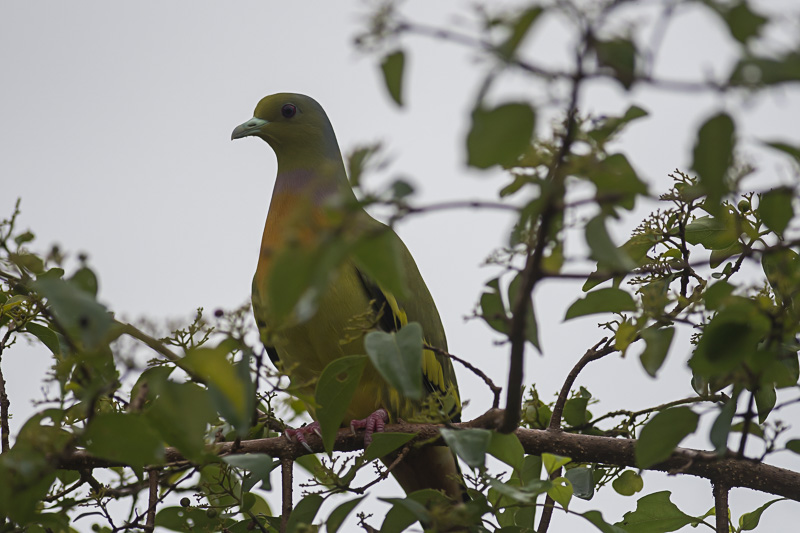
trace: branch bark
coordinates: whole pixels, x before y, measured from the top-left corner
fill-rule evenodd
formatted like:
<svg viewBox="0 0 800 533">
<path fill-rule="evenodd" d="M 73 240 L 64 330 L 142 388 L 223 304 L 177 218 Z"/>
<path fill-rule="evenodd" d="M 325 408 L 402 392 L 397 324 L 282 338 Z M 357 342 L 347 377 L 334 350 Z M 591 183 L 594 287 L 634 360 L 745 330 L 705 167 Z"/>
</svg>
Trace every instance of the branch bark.
<svg viewBox="0 0 800 533">
<path fill-rule="evenodd" d="M 728 488 L 741 487 L 800 501 L 800 473 L 744 458 L 739 458 L 732 452 L 719 459 L 714 452 L 678 447 L 668 459 L 647 469 L 675 474 L 685 474 L 725 483 Z M 638 468 L 635 461 L 635 439 L 628 439 L 519 428 L 515 432 L 527 454 L 551 453 L 568 457 L 577 462 L 589 462 Z M 295 458 L 311 453 L 300 444 L 289 442 L 283 436 L 272 438 L 241 441 L 236 448 L 232 442 L 216 444 L 214 449 L 220 456 L 235 453 L 265 453 L 274 457 Z M 121 463 L 94 457 L 81 449 L 53 458 L 53 463 L 60 469 L 74 470 L 126 466 Z M 440 425 L 412 424 L 387 424 L 385 431 L 418 434 L 412 442 L 427 446 L 444 444 L 439 435 Z M 491 410 L 474 420 L 450 425 L 456 428 L 477 428 L 496 429 L 503 419 L 502 410 Z M 333 447 L 338 451 L 355 451 L 363 449 L 363 432 L 353 435 L 349 429 L 341 429 Z M 176 448 L 166 448 L 166 463 L 187 462 Z M 321 440 L 314 434 L 307 439 L 313 453 L 324 453 Z"/>
</svg>

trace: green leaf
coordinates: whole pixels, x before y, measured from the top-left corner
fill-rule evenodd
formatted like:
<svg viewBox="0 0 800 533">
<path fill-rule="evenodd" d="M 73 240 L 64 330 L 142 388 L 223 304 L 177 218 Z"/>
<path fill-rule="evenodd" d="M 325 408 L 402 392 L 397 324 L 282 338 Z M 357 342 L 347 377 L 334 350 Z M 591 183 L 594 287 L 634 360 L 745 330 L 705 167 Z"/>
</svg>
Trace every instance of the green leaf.
<svg viewBox="0 0 800 533">
<path fill-rule="evenodd" d="M 623 290 L 615 288 L 603 288 L 587 293 L 585 297 L 577 300 L 570 306 L 566 313 L 565 320 L 596 313 L 617 313 L 625 311 L 632 311 L 636 310 L 636 305 L 631 295 L 627 292 Z"/>
<path fill-rule="evenodd" d="M 492 109 L 476 108 L 472 114 L 472 124 L 467 140 L 468 165 L 480 168 L 488 168 L 495 165 L 499 165 L 507 167 L 515 164 L 519 157 L 531 144 L 535 122 L 534 110 L 526 103 L 508 103 Z"/>
<path fill-rule="evenodd" d="M 504 334 L 508 334 L 510 325 L 507 312 L 499 289 L 499 280 L 496 277 L 488 282 L 480 299 L 481 316 L 492 329 Z"/>
<path fill-rule="evenodd" d="M 741 389 L 735 388 L 731 398 L 728 399 L 725 405 L 720 411 L 715 420 L 710 431 L 710 440 L 718 456 L 722 457 L 727 450 L 727 442 L 730 431 L 733 418 L 735 416 L 737 401 Z"/>
<path fill-rule="evenodd" d="M 706 5 L 714 9 L 726 24 L 732 36 L 742 44 L 746 44 L 748 40 L 759 36 L 763 28 L 770 20 L 753 11 L 746 0 L 740 0 L 731 4 L 726 4 L 714 2 L 707 2 Z"/>
<path fill-rule="evenodd" d="M 613 204 L 619 205 L 629 210 L 633 209 L 636 195 L 646 195 L 648 191 L 646 184 L 639 178 L 627 159 L 623 154 L 616 153 L 594 164 L 588 176 L 597 188 L 597 197 L 604 202 L 610 202 L 612 198 L 616 198 Z"/>
<path fill-rule="evenodd" d="M 513 433 L 502 433 L 495 431 L 491 431 L 491 439 L 486 453 L 488 453 L 504 463 L 512 467 L 515 471 L 520 472 L 523 467 L 524 457 L 524 450 L 517 436 Z"/>
<path fill-rule="evenodd" d="M 755 357 L 757 352 L 757 346 L 768 333 L 770 329 L 770 321 L 752 301 L 742 299 L 737 303 L 730 305 L 719 311 L 705 327 L 689 363 L 694 373 L 704 377 L 712 377 L 718 374 L 734 370 L 744 359 Z"/>
<path fill-rule="evenodd" d="M 467 429 L 457 430 L 442 428 L 440 432 L 445 441 L 454 453 L 472 468 L 477 469 L 483 469 L 485 462 L 485 456 L 488 451 L 492 438 L 492 432 L 484 429 Z"/>
<path fill-rule="evenodd" d="M 359 269 L 364 272 L 379 285 L 380 289 L 390 293 L 399 299 L 409 295 L 409 289 L 406 285 L 406 274 L 403 261 L 403 244 L 389 226 L 381 225 L 379 231 L 373 231 L 361 236 L 352 248 L 352 256 Z"/>
<path fill-rule="evenodd" d="M 606 41 L 596 41 L 593 43 L 599 64 L 603 66 L 608 67 L 614 72 L 615 79 L 620 82 L 625 89 L 629 89 L 635 80 L 636 58 L 637 51 L 634 42 L 628 39 L 619 38 Z"/>
<path fill-rule="evenodd" d="M 412 400 L 421 400 L 423 396 L 422 379 L 422 347 L 423 343 L 422 328 L 418 323 L 413 322 L 404 326 L 396 332 L 389 333 L 378 331 L 369 332 L 365 337 L 364 344 L 366 350 L 372 363 L 387 382 L 404 396 Z"/>
<path fill-rule="evenodd" d="M 739 60 L 738 64 L 734 68 L 729 79 L 729 84 L 750 87 L 755 87 L 800 81 L 800 53 L 794 49 L 787 52 L 770 57 L 747 56 Z"/>
<path fill-rule="evenodd" d="M 590 397 L 574 397 L 565 402 L 563 413 L 564 420 L 572 427 L 580 426 L 588 422 L 587 418 L 587 408 Z"/>
<path fill-rule="evenodd" d="M 699 416 L 687 407 L 675 407 L 659 412 L 645 425 L 636 444 L 635 452 L 637 465 L 641 468 L 647 468 L 669 458 L 673 451 L 686 436 L 696 430 Z"/>
<path fill-rule="evenodd" d="M 205 509 L 196 508 L 174 507 L 167 507 L 159 510 L 156 516 L 156 526 L 162 527 L 170 530 L 183 532 L 188 531 L 204 533 L 211 533 L 221 531 L 233 525 L 234 521 L 228 518 L 223 518 L 218 515 L 213 518 L 209 517 Z"/>
<path fill-rule="evenodd" d="M 96 350 L 109 341 L 114 319 L 104 306 L 100 304 L 88 293 L 78 288 L 75 284 L 58 279 L 40 279 L 33 282 L 33 287 L 46 298 L 58 322 L 66 331 L 73 340 L 79 340 L 87 350 Z"/>
<path fill-rule="evenodd" d="M 620 528 L 615 525 L 608 524 L 603 518 L 601 512 L 593 510 L 584 513 L 581 515 L 585 518 L 603 533 L 625 533 L 625 530 Z"/>
<path fill-rule="evenodd" d="M 778 498 L 768 502 L 751 512 L 743 514 L 739 519 L 739 526 L 741 530 L 754 530 L 757 526 L 764 511 L 776 502 L 786 500 L 786 498 Z"/>
<path fill-rule="evenodd" d="M 615 525 L 621 526 L 626 531 L 640 533 L 662 533 L 675 531 L 687 525 L 697 525 L 701 520 L 683 513 L 670 500 L 670 491 L 662 491 L 645 496 L 638 500 L 636 511 L 625 513 L 622 521 Z"/>
<path fill-rule="evenodd" d="M 161 464 L 164 460 L 164 449 L 161 440 L 142 414 L 135 413 L 99 413 L 92 419 L 83 435 L 82 440 L 86 447 L 87 451 L 95 456 L 129 465 L 140 472 L 144 466 L 150 464 Z"/>
<path fill-rule="evenodd" d="M 90 268 L 83 266 L 75 272 L 68 281 L 84 291 L 94 298 L 98 297 L 97 296 L 99 286 L 97 278 L 95 274 Z"/>
<path fill-rule="evenodd" d="M 720 280 L 707 287 L 707 288 L 703 294 L 706 308 L 710 310 L 716 310 L 729 300 L 729 296 L 733 293 L 735 287 L 726 281 Z"/>
<path fill-rule="evenodd" d="M 674 327 L 666 327 L 660 328 L 656 325 L 641 330 L 640 334 L 646 345 L 644 350 L 640 356 L 640 360 L 643 367 L 651 377 L 656 377 L 656 374 L 661 367 L 666 357 L 674 335 Z"/>
<path fill-rule="evenodd" d="M 784 303 L 792 303 L 800 290 L 800 255 L 792 249 L 788 248 L 780 250 L 772 250 L 762 256 L 762 268 L 770 285 L 775 293 L 776 298 L 779 304 Z"/>
<path fill-rule="evenodd" d="M 515 54 L 518 48 L 528 34 L 533 24 L 544 9 L 540 7 L 533 7 L 523 10 L 510 26 L 511 31 L 509 37 L 502 44 L 497 47 L 497 53 L 506 60 L 511 60 Z"/>
<path fill-rule="evenodd" d="M 586 467 L 577 467 L 566 470 L 565 477 L 568 479 L 572 486 L 574 496 L 581 499 L 590 500 L 594 495 L 594 490 L 595 486 L 592 468 Z"/>
<path fill-rule="evenodd" d="M 180 366 L 194 375 L 200 377 L 207 385 L 212 401 L 219 412 L 237 431 L 240 437 L 244 438 L 249 428 L 255 406 L 255 396 L 254 385 L 250 376 L 248 357 L 243 357 L 238 363 L 231 363 L 227 355 L 238 348 L 238 343 L 230 339 L 226 339 L 213 348 L 199 347 L 190 349 L 181 361 Z"/>
<path fill-rule="evenodd" d="M 647 254 L 651 248 L 658 244 L 659 240 L 654 234 L 650 233 L 632 235 L 631 238 L 618 248 L 618 253 L 625 255 L 638 266 L 647 262 Z M 596 272 L 589 276 L 581 289 L 585 292 L 589 290 L 615 276 L 605 272 L 609 270 L 617 270 L 611 265 L 602 263 L 598 263 Z M 612 259 L 616 262 L 616 254 Z"/>
<path fill-rule="evenodd" d="M 416 434 L 410 433 L 377 433 L 373 434 L 373 439 L 367 448 L 364 453 L 364 460 L 370 461 L 384 456 L 406 444 L 416 436 Z"/>
<path fill-rule="evenodd" d="M 599 118 L 595 126 L 587 134 L 602 146 L 608 141 L 612 139 L 626 127 L 631 122 L 644 117 L 648 116 L 648 112 L 635 105 L 633 105 L 628 108 L 623 116 L 619 117 L 614 117 L 608 116 Z"/>
<path fill-rule="evenodd" d="M 552 484 L 547 493 L 553 500 L 561 505 L 564 509 L 568 509 L 569 504 L 573 495 L 573 489 L 569 480 L 565 477 L 557 477 L 551 481 Z"/>
<path fill-rule="evenodd" d="M 731 217 L 726 218 L 724 222 L 721 218 L 705 216 L 693 221 L 686 226 L 685 231 L 685 237 L 687 242 L 691 244 L 699 244 L 709 250 L 719 250 L 727 248 L 733 245 L 737 242 L 739 234 L 735 226 L 735 220 Z"/>
<path fill-rule="evenodd" d="M 324 448 L 328 453 L 332 452 L 336 436 L 361 378 L 368 357 L 361 355 L 353 355 L 339 358 L 332 361 L 325 367 L 317 383 L 315 394 L 315 401 L 319 407 L 316 411 L 316 416 L 319 420 Z"/>
<path fill-rule="evenodd" d="M 760 200 L 758 208 L 758 213 L 761 219 L 768 228 L 777 234 L 782 237 L 784 232 L 794 215 L 792 201 L 795 196 L 794 189 L 787 187 L 783 187 L 768 191 L 760 196 Z"/>
<path fill-rule="evenodd" d="M 631 496 L 641 491 L 644 485 L 643 478 L 636 472 L 632 470 L 625 470 L 612 482 L 612 486 L 617 493 L 624 496 Z"/>
<path fill-rule="evenodd" d="M 232 466 L 249 471 L 242 481 L 242 488 L 243 492 L 249 492 L 256 483 L 261 482 L 259 488 L 267 491 L 271 490 L 270 472 L 280 465 L 280 461 L 274 460 L 271 456 L 261 453 L 248 453 L 244 454 L 229 455 L 222 457 L 222 461 Z"/>
<path fill-rule="evenodd" d="M 339 529 L 346 518 L 365 496 L 361 496 L 345 502 L 341 504 L 334 510 L 330 514 L 326 522 L 326 533 L 336 533 Z"/>
<path fill-rule="evenodd" d="M 402 98 L 402 87 L 405 59 L 405 54 L 401 49 L 385 56 L 381 64 L 381 69 L 383 74 L 386 87 L 391 97 L 399 107 L 403 105 Z"/>
<path fill-rule="evenodd" d="M 61 355 L 61 347 L 57 333 L 48 327 L 32 322 L 28 322 L 25 326 L 25 330 L 33 335 L 38 339 L 55 355 Z"/>
<path fill-rule="evenodd" d="M 763 385 L 755 391 L 755 399 L 757 410 L 759 424 L 763 424 L 775 405 L 777 400 L 777 396 L 775 388 L 773 385 Z"/>
<path fill-rule="evenodd" d="M 288 519 L 286 529 L 287 533 L 293 533 L 299 529 L 302 524 L 311 525 L 323 501 L 323 497 L 318 494 L 311 494 L 306 496 L 299 502 L 295 506 Z M 306 531 L 304 528 L 300 531 Z"/>
<path fill-rule="evenodd" d="M 780 141 L 773 141 L 771 142 L 765 142 L 764 144 L 793 158 L 796 162 L 800 163 L 800 148 L 796 147 Z"/>
<path fill-rule="evenodd" d="M 541 455 L 542 459 L 542 463 L 548 475 L 552 475 L 556 470 L 572 461 L 569 457 L 566 457 L 548 453 L 544 453 Z"/>
<path fill-rule="evenodd" d="M 31 231 L 26 231 L 14 237 L 14 241 L 17 245 L 21 245 L 32 241 L 35 239 L 35 235 Z"/>
<path fill-rule="evenodd" d="M 152 387 L 158 395 L 144 414 L 150 423 L 160 434 L 167 444 L 177 447 L 185 457 L 192 461 L 201 462 L 206 453 L 204 440 L 208 425 L 217 418 L 208 391 L 193 383 L 163 382 Z"/>
<path fill-rule="evenodd" d="M 608 234 L 605 225 L 605 217 L 601 214 L 592 219 L 586 224 L 585 233 L 586 242 L 591 251 L 591 257 L 606 268 L 620 273 L 629 271 L 637 266 L 630 256 L 614 244 Z"/>
<path fill-rule="evenodd" d="M 735 144 L 735 126 L 732 118 L 727 113 L 720 113 L 708 119 L 701 127 L 694 147 L 692 168 L 697 172 L 701 188 L 707 198 L 705 205 L 707 211 L 717 215 L 721 209 L 721 203 L 722 197 L 730 192 L 726 177 L 729 168 L 733 161 L 733 155 Z"/>
<path fill-rule="evenodd" d="M 400 533 L 418 520 L 424 528 L 431 521 L 431 513 L 426 509 L 436 506 L 452 506 L 452 501 L 440 491 L 429 489 L 412 492 L 407 498 L 378 498 L 393 505 L 387 514 L 380 529 L 380 533 Z"/>
<path fill-rule="evenodd" d="M 787 449 L 795 453 L 800 454 L 800 439 L 792 439 L 786 442 L 786 448 Z"/>
</svg>

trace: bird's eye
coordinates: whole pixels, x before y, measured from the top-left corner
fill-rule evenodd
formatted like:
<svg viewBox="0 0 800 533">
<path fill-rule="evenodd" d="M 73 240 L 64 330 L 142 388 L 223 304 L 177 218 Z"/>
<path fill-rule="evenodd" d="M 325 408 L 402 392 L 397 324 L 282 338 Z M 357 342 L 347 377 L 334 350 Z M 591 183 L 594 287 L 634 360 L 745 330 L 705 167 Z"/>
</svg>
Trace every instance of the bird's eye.
<svg viewBox="0 0 800 533">
<path fill-rule="evenodd" d="M 291 118 L 295 115 L 297 110 L 295 105 L 291 104 L 286 104 L 282 107 L 281 112 L 284 118 Z"/>
</svg>

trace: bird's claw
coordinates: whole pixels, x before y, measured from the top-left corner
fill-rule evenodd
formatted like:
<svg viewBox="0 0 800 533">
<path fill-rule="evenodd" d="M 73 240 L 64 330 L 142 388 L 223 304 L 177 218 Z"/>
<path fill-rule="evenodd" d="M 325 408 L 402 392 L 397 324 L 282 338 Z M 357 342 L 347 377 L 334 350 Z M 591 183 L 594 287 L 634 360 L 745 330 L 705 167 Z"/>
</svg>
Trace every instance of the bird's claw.
<svg viewBox="0 0 800 533">
<path fill-rule="evenodd" d="M 307 435 L 315 434 L 321 438 L 319 423 L 315 421 L 310 424 L 304 426 L 297 429 L 286 429 L 284 433 L 285 438 L 290 442 L 297 442 L 310 452 L 313 453 L 313 450 L 307 442 Z"/>
<path fill-rule="evenodd" d="M 365 445 L 369 446 L 372 441 L 372 437 L 373 433 L 377 432 L 379 433 L 384 431 L 385 425 L 388 421 L 388 413 L 383 409 L 378 409 L 363 420 L 351 420 L 350 427 L 352 432 L 354 435 L 357 429 L 365 429 L 364 440 Z"/>
</svg>

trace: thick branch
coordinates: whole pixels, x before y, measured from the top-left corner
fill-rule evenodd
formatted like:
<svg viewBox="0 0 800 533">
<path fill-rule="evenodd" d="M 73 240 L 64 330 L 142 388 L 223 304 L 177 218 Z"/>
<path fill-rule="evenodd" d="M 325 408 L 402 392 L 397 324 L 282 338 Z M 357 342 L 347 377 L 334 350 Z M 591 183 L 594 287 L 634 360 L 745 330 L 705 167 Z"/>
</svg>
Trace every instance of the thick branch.
<svg viewBox="0 0 800 533">
<path fill-rule="evenodd" d="M 728 520 L 728 504 L 729 488 L 722 482 L 716 481 L 712 483 L 712 491 L 715 503 L 715 518 L 716 525 L 715 529 L 717 533 L 729 533 Z"/>
<path fill-rule="evenodd" d="M 728 488 L 743 487 L 800 501 L 800 473 L 751 460 L 738 458 L 732 452 L 720 460 L 713 452 L 678 447 L 669 459 L 648 469 L 652 470 L 691 475 L 719 482 L 723 481 Z M 515 431 L 527 454 L 551 453 L 568 457 L 575 461 L 635 467 L 635 440 L 520 428 Z M 274 457 L 295 458 L 311 453 L 300 444 L 288 442 L 283 436 L 273 438 L 242 441 L 236 446 L 231 442 L 216 444 L 217 454 L 244 453 L 265 453 Z M 75 470 L 116 466 L 124 466 L 120 463 L 97 458 L 83 451 L 74 451 L 54 460 L 58 468 Z M 417 433 L 414 442 L 440 446 L 439 429 L 443 426 L 419 424 L 393 424 L 385 427 L 387 432 Z M 498 428 L 503 415 L 501 410 L 492 410 L 470 422 L 451 424 L 457 428 Z M 352 435 L 349 429 L 341 429 L 333 448 L 338 451 L 355 451 L 363 449 L 363 434 Z M 166 462 L 184 462 L 185 460 L 175 448 L 166 448 Z M 324 453 L 321 440 L 312 434 L 307 440 L 314 453 Z"/>
</svg>

